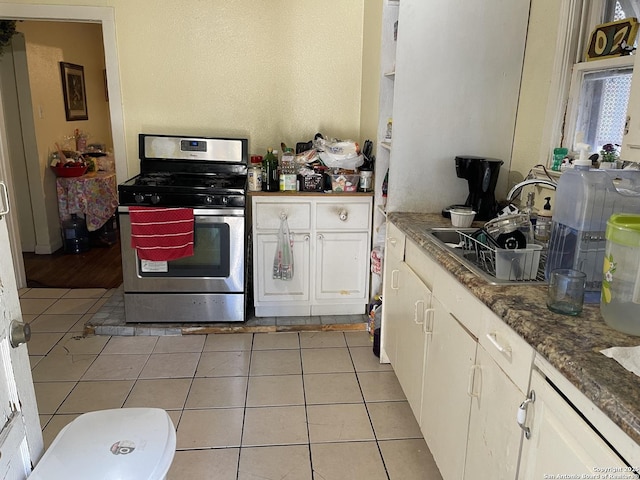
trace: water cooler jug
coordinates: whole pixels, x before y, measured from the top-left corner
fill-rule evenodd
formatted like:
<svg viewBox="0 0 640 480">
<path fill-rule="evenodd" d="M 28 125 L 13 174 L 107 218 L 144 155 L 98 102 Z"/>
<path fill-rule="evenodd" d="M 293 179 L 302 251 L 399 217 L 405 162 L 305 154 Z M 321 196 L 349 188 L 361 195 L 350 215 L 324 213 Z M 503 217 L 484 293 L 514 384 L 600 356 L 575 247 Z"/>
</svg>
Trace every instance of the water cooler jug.
<svg viewBox="0 0 640 480">
<path fill-rule="evenodd" d="M 84 218 L 78 217 L 78 214 L 71 214 L 70 218 L 62 222 L 62 228 L 64 248 L 65 253 L 81 253 L 90 250 L 89 233 Z"/>
<path fill-rule="evenodd" d="M 640 171 L 624 170 L 597 170 L 586 168 L 567 169 L 561 176 L 557 186 L 556 196 L 549 248 L 545 269 L 545 275 L 548 280 L 551 270 L 565 268 L 580 270 L 586 274 L 585 303 L 599 303 L 602 283 L 602 268 L 604 260 L 606 243 L 605 232 L 607 221 L 613 213 L 640 213 Z"/>
</svg>

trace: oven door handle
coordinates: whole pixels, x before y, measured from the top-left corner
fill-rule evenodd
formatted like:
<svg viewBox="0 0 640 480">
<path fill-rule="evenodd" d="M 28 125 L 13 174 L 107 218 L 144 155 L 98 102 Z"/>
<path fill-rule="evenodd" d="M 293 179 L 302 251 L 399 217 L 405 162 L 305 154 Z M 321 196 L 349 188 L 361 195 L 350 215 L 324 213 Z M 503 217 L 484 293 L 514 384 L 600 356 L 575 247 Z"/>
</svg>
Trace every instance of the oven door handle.
<svg viewBox="0 0 640 480">
<path fill-rule="evenodd" d="M 237 209 L 231 209 L 207 208 L 205 209 L 193 209 L 194 216 L 245 216 L 245 210 L 241 208 Z M 118 206 L 118 213 L 129 213 L 129 206 Z"/>
</svg>

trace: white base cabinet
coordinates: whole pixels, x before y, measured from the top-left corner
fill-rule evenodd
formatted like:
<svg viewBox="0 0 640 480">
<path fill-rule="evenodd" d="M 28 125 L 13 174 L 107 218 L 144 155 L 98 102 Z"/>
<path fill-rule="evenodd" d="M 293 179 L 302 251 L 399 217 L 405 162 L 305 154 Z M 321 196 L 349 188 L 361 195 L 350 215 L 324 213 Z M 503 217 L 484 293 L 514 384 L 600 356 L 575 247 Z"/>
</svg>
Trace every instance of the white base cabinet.
<svg viewBox="0 0 640 480">
<path fill-rule="evenodd" d="M 398 323 L 397 334 L 397 351 L 394 366 L 396 374 L 415 417 L 419 420 L 421 414 L 422 394 L 422 382 L 426 351 L 426 339 L 425 328 L 431 321 L 431 292 L 405 262 L 401 262 L 399 270 L 400 302 L 403 307 L 401 313 L 397 318 Z"/>
<path fill-rule="evenodd" d="M 563 377 L 514 331 L 394 225 L 389 222 L 387 230 L 383 303 L 382 351 L 391 363 L 444 480 L 514 480 L 538 480 L 547 478 L 615 478 L 598 469 L 608 468 L 631 474 L 621 456 L 630 464 L 640 465 L 640 447 Z M 519 408 L 531 392 L 535 391 L 535 400 L 526 403 L 518 424 Z M 524 434 L 528 428 L 530 439 Z"/>
<path fill-rule="evenodd" d="M 464 469 L 466 440 L 468 431 L 472 383 L 473 367 L 476 355 L 477 342 L 442 305 L 435 295 L 432 300 L 434 311 L 433 324 L 424 374 L 422 412 L 420 424 L 422 432 L 444 479 L 461 479 Z"/>
<path fill-rule="evenodd" d="M 380 357 L 382 362 L 396 365 L 398 328 L 396 325 L 397 319 L 404 317 L 405 305 L 400 297 L 399 272 L 404 259 L 405 241 L 405 235 L 396 228 L 392 223 L 388 223 L 385 242 L 385 256 L 383 262 L 383 291 L 382 316 L 387 326 L 381 329 L 381 348 Z"/>
<path fill-rule="evenodd" d="M 252 196 L 253 267 L 254 304 L 256 317 L 364 314 L 369 300 L 369 286 L 371 231 L 371 197 L 358 195 L 353 197 L 323 195 L 325 196 L 260 196 Z M 281 217 L 286 218 L 293 241 L 294 274 L 291 280 L 273 279 L 273 264 L 277 246 Z"/>
<path fill-rule="evenodd" d="M 522 433 L 515 420 L 515 411 L 524 398 L 524 394 L 504 373 L 482 346 L 478 346 L 477 354 L 474 366 L 474 378 L 470 386 L 471 404 L 464 471 L 464 478 L 478 480 L 512 480 L 516 477 Z"/>
<path fill-rule="evenodd" d="M 518 478 L 524 480 L 536 480 L 546 478 L 634 478 L 626 465 L 605 442 L 558 393 L 538 370 L 534 369 L 531 381 L 531 389 L 536 396 L 527 408 L 527 424 L 530 431 L 530 437 L 524 441 L 520 469 Z"/>
</svg>

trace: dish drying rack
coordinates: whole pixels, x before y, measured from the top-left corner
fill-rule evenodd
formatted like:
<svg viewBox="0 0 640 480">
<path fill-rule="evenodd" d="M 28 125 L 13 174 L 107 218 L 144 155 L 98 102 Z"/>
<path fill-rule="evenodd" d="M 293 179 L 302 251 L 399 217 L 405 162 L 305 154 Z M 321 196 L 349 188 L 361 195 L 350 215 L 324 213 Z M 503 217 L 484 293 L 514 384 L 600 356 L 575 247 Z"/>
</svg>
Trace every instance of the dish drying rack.
<svg viewBox="0 0 640 480">
<path fill-rule="evenodd" d="M 545 265 L 548 251 L 546 247 L 537 243 L 529 244 L 525 249 L 503 249 L 493 247 L 461 231 L 457 231 L 460 239 L 460 247 L 465 258 L 493 277 L 506 280 L 528 282 L 534 282 L 545 281 Z"/>
</svg>

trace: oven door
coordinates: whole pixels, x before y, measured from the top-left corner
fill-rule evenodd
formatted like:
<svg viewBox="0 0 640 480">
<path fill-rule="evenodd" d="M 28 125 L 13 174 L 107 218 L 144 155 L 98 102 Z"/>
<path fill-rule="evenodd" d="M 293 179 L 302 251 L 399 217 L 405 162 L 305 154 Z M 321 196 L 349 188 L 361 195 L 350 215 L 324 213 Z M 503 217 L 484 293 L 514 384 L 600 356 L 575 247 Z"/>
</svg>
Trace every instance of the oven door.
<svg viewBox="0 0 640 480">
<path fill-rule="evenodd" d="M 137 292 L 146 293 L 243 293 L 245 286 L 245 218 L 243 209 L 194 209 L 194 255 L 176 260 L 165 262 L 153 262 L 139 259 L 135 249 L 131 247 L 131 226 L 127 206 L 118 208 L 120 224 L 123 271 L 123 284 L 125 293 Z"/>
</svg>

